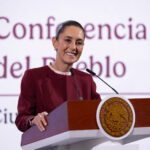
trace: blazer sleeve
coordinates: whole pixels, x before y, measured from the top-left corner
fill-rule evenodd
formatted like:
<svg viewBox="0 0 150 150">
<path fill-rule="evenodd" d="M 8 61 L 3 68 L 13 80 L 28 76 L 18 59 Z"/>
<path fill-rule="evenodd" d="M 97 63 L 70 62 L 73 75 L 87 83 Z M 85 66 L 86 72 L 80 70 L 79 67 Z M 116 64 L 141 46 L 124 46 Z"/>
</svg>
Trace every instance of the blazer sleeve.
<svg viewBox="0 0 150 150">
<path fill-rule="evenodd" d="M 17 127 L 19 130 L 24 132 L 25 131 L 29 128 L 30 128 L 29 120 L 34 117 L 35 113 L 35 102 L 36 98 L 35 91 L 35 86 L 34 81 L 32 76 L 32 72 L 29 70 L 27 70 L 24 75 L 22 79 L 21 86 L 21 90 L 19 98 L 18 105 L 17 110 L 18 108 L 18 114 L 15 122 Z"/>
</svg>

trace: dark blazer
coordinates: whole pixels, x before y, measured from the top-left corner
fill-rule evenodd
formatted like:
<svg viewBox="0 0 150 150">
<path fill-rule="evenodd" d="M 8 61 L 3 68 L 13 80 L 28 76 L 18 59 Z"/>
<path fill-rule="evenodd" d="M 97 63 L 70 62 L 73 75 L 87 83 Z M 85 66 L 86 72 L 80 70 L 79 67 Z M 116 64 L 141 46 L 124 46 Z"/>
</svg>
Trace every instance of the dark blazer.
<svg viewBox="0 0 150 150">
<path fill-rule="evenodd" d="M 21 84 L 21 92 L 19 97 L 18 106 L 18 115 L 15 122 L 19 130 L 24 131 L 26 131 L 29 127 L 30 129 L 29 119 L 30 119 L 38 113 L 45 111 L 49 113 L 52 111 L 61 104 L 67 100 L 69 101 L 74 100 L 78 100 L 78 95 L 74 80 L 72 76 L 70 75 L 61 75 L 56 73 L 49 68 L 49 66 L 46 66 L 38 68 L 32 69 L 27 70 L 24 75 Z M 84 100 L 96 99 L 100 99 L 100 95 L 96 92 L 96 86 L 93 80 L 91 75 L 88 74 L 75 69 L 73 69 L 77 83 L 78 86 L 81 94 Z"/>
</svg>

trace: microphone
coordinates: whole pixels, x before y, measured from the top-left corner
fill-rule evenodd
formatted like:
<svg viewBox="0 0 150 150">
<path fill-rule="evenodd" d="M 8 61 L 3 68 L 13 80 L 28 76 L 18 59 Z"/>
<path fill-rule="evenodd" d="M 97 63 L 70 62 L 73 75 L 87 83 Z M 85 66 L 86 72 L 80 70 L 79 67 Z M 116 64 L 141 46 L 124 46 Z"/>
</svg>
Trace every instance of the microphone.
<svg viewBox="0 0 150 150">
<path fill-rule="evenodd" d="M 74 80 L 74 81 L 77 91 L 79 99 L 79 100 L 83 100 L 82 95 L 81 97 L 80 91 L 77 84 L 74 72 L 71 67 L 70 71 L 72 76 Z"/>
<path fill-rule="evenodd" d="M 86 71 L 93 75 L 94 76 L 95 76 L 101 80 L 103 82 L 109 87 L 117 94 L 119 94 L 116 90 L 107 83 L 97 75 L 96 74 L 96 73 L 88 69 L 86 69 Z"/>
</svg>

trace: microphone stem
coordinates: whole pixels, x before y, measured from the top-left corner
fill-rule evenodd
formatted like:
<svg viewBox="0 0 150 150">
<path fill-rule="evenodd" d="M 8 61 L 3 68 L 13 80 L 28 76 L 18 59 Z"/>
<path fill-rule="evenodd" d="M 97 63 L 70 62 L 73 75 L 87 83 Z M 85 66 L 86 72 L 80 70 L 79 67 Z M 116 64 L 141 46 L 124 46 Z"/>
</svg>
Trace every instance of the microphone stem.
<svg viewBox="0 0 150 150">
<path fill-rule="evenodd" d="M 98 78 L 109 87 L 117 94 L 120 94 L 106 82 L 97 75 L 96 74 L 96 73 L 88 69 L 85 70 L 94 76 L 96 76 Z"/>
<path fill-rule="evenodd" d="M 95 76 L 96 76 L 103 82 L 108 86 L 117 94 L 119 94 L 117 91 L 106 82 L 98 76 L 95 74 Z"/>
<path fill-rule="evenodd" d="M 79 100 L 83 100 L 83 98 L 81 97 L 79 89 L 77 85 L 76 80 L 74 76 L 73 74 L 73 76 L 74 82 L 79 96 Z"/>
<path fill-rule="evenodd" d="M 79 98 L 79 100 L 83 100 L 83 98 L 80 93 L 80 91 L 77 84 L 74 72 L 71 67 L 70 71 L 74 81 L 77 91 Z"/>
</svg>

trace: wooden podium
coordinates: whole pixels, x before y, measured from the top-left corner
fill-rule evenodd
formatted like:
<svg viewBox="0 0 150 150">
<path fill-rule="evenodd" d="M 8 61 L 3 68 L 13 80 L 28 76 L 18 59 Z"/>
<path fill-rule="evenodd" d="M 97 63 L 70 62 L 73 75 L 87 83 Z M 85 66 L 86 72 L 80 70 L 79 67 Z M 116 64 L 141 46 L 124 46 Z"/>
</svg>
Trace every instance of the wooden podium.
<svg viewBox="0 0 150 150">
<path fill-rule="evenodd" d="M 32 150 L 36 149 L 45 150 L 50 150 L 54 148 L 52 147 L 58 146 L 69 145 L 69 146 L 73 145 L 77 148 L 68 149 L 70 150 L 74 149 L 78 150 L 79 149 L 77 145 L 82 145 L 82 150 L 87 149 L 85 150 L 91 149 L 97 144 L 103 143 L 106 139 L 108 140 L 101 132 L 98 127 L 96 120 L 96 111 L 98 106 L 100 102 L 99 100 L 85 100 L 81 101 L 68 101 L 64 103 L 58 107 L 52 112 L 49 114 L 47 118 L 49 123 L 45 132 L 40 132 L 36 126 L 34 126 L 29 129 L 25 132 L 23 133 L 22 138 L 21 145 L 23 150 Z M 138 139 L 150 136 L 150 98 L 139 98 L 137 99 L 130 99 L 130 101 L 134 107 L 136 118 L 134 129 L 132 133 L 128 137 L 123 140 L 123 143 L 126 143 L 134 141 Z"/>
</svg>

